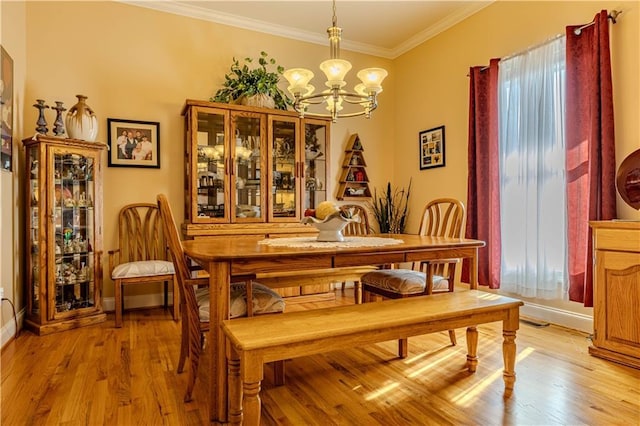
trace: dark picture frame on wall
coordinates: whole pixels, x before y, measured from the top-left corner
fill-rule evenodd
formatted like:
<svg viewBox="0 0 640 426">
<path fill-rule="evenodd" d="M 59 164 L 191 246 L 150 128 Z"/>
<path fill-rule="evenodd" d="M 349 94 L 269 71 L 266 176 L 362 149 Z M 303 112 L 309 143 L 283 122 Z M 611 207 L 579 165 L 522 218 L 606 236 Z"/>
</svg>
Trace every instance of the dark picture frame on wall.
<svg viewBox="0 0 640 426">
<path fill-rule="evenodd" d="M 419 147 L 420 169 L 421 170 L 445 166 L 445 125 L 419 132 Z"/>
<path fill-rule="evenodd" d="M 160 150 L 159 123 L 155 122 L 131 120 L 107 118 L 107 122 L 109 151 L 108 154 L 108 166 L 114 167 L 160 168 Z"/>
<path fill-rule="evenodd" d="M 12 157 L 13 139 L 12 135 L 13 115 L 13 60 L 2 46 L 0 46 L 0 113 L 1 139 L 2 143 L 1 148 L 0 169 L 6 171 L 12 172 Z"/>
</svg>

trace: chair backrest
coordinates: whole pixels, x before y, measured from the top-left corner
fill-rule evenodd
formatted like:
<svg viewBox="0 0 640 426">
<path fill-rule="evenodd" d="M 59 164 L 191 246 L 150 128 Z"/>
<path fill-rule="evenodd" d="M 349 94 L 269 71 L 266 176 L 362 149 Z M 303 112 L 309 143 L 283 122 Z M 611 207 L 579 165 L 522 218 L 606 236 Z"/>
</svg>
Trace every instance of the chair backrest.
<svg viewBox="0 0 640 426">
<path fill-rule="evenodd" d="M 420 235 L 429 236 L 459 238 L 464 238 L 465 207 L 462 202 L 456 199 L 448 198 L 441 198 L 430 201 L 425 207 L 422 217 L 419 232 Z M 436 263 L 432 265 L 432 274 L 450 278 L 450 289 L 452 292 L 454 280 L 459 281 L 459 277 L 461 270 L 460 261 L 456 262 L 450 262 Z M 416 261 L 413 265 L 413 269 L 420 269 L 421 265 Z"/>
<path fill-rule="evenodd" d="M 168 200 L 164 194 L 159 194 L 157 197 L 158 206 L 164 226 L 167 244 L 172 258 L 181 293 L 183 290 L 183 284 L 190 276 L 190 270 L 188 261 L 185 255 L 177 226 Z"/>
<path fill-rule="evenodd" d="M 137 203 L 124 206 L 120 211 L 118 218 L 120 259 L 119 263 L 150 260 L 167 260 L 166 246 L 163 227 L 160 216 L 160 212 L 157 205 L 152 203 Z"/>
<path fill-rule="evenodd" d="M 450 198 L 441 198 L 430 201 L 425 207 L 422 217 L 419 231 L 419 235 L 459 238 L 464 237 L 464 231 L 465 209 L 463 203 L 458 200 Z"/>
<path fill-rule="evenodd" d="M 355 222 L 351 222 L 347 224 L 343 231 L 344 235 L 365 235 L 370 233 L 371 229 L 369 224 L 368 215 L 364 207 L 354 204 L 348 204 L 340 206 L 340 210 L 351 210 L 354 215 L 359 215 L 360 219 L 359 223 Z"/>
</svg>

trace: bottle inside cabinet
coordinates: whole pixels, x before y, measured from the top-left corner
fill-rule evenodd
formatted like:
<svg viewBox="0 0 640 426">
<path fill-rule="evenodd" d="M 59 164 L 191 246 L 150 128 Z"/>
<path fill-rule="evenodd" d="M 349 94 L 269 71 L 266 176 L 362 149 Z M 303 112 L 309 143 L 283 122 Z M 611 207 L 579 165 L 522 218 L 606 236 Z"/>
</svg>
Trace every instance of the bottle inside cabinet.
<svg viewBox="0 0 640 426">
<path fill-rule="evenodd" d="M 91 243 L 94 239 L 94 203 L 93 159 L 75 154 L 54 155 L 54 174 L 55 196 L 53 217 L 55 237 L 55 307 L 57 312 L 65 312 L 94 306 L 94 259 Z"/>
</svg>

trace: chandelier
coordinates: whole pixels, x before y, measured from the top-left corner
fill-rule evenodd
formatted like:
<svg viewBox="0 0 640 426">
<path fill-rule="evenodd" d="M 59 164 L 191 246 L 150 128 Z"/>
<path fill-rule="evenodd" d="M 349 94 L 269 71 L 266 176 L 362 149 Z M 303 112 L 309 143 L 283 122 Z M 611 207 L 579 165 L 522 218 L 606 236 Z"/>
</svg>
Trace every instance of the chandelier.
<svg viewBox="0 0 640 426">
<path fill-rule="evenodd" d="M 335 0 L 333 0 L 333 15 L 332 26 L 327 29 L 330 45 L 330 59 L 323 61 L 319 66 L 326 76 L 327 80 L 325 84 L 329 89 L 314 94 L 315 88 L 309 83 L 314 76 L 312 71 L 302 68 L 294 68 L 284 71 L 283 75 L 289 82 L 288 90 L 294 97 L 294 103 L 293 108 L 299 113 L 301 118 L 306 115 L 317 117 L 330 117 L 334 123 L 341 117 L 352 117 L 364 115 L 367 119 L 377 107 L 377 96 L 382 90 L 381 83 L 388 74 L 386 70 L 379 68 L 368 68 L 360 70 L 356 76 L 362 81 L 354 87 L 354 92 L 349 92 L 343 89 L 346 85 L 345 76 L 352 67 L 351 62 L 339 58 L 342 28 L 337 27 L 336 7 Z M 324 105 L 328 113 L 319 113 L 308 111 L 311 105 Z M 354 105 L 357 110 L 353 112 L 341 112 L 345 104 Z"/>
</svg>

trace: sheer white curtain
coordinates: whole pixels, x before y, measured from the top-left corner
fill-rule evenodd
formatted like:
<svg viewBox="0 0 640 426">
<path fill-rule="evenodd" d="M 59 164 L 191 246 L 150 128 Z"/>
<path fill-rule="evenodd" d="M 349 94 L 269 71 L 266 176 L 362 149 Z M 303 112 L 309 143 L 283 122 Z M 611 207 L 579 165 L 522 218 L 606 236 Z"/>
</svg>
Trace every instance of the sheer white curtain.
<svg viewBox="0 0 640 426">
<path fill-rule="evenodd" d="M 561 37 L 520 55 L 501 61 L 499 65 L 499 133 L 500 167 L 500 197 L 502 250 L 501 289 L 524 296 L 548 299 L 564 297 L 567 287 L 566 187 L 565 164 L 564 118 L 565 94 L 565 37 Z"/>
</svg>

